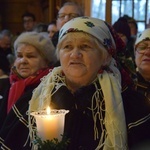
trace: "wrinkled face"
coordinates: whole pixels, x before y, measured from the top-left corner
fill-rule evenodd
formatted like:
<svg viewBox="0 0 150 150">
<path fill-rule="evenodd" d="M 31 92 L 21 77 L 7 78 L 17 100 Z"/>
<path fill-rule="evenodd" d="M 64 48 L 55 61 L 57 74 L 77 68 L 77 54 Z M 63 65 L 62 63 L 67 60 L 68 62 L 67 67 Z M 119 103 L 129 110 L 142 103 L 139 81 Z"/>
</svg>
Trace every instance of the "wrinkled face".
<svg viewBox="0 0 150 150">
<path fill-rule="evenodd" d="M 60 29 L 65 23 L 74 18 L 79 17 L 79 15 L 78 8 L 75 6 L 69 5 L 67 5 L 63 7 L 59 10 L 57 22 L 57 29 L 60 30 Z"/>
<path fill-rule="evenodd" d="M 139 43 L 136 49 L 135 56 L 135 60 L 137 67 L 139 71 L 146 80 L 150 80 L 150 41 L 144 41 L 140 43 Z"/>
<path fill-rule="evenodd" d="M 5 36 L 1 39 L 0 40 L 0 47 L 4 49 L 4 50 L 10 48 L 11 46 L 11 41 L 10 37 L 6 36 Z"/>
<path fill-rule="evenodd" d="M 47 67 L 47 63 L 46 62 L 43 58 L 39 53 L 36 48 L 30 45 L 20 44 L 22 45 L 19 45 L 16 51 L 16 56 L 15 65 L 18 73 L 24 78 L 26 78 L 33 75 L 39 70 L 43 68 L 46 68 Z"/>
<path fill-rule="evenodd" d="M 57 31 L 57 28 L 55 24 L 50 24 L 48 27 L 48 32 L 50 40 Z"/>
<path fill-rule="evenodd" d="M 24 28 L 26 31 L 32 31 L 34 26 L 35 26 L 35 22 L 32 17 L 27 17 L 27 16 L 23 18 L 23 22 Z"/>
<path fill-rule="evenodd" d="M 106 60 L 106 53 L 105 55 L 103 51 L 107 51 L 105 49 L 101 50 L 101 47 L 96 46 L 96 42 L 93 40 L 95 39 L 94 37 L 90 37 L 90 38 L 83 35 L 81 36 L 76 35 L 76 33 L 67 33 L 69 34 L 65 35 L 65 39 L 62 41 L 59 52 L 59 56 L 61 65 L 64 73 L 66 77 L 66 79 L 70 85 L 70 87 L 72 83 L 78 87 L 84 86 L 89 84 L 96 78 L 98 71 L 99 71 Z"/>
</svg>

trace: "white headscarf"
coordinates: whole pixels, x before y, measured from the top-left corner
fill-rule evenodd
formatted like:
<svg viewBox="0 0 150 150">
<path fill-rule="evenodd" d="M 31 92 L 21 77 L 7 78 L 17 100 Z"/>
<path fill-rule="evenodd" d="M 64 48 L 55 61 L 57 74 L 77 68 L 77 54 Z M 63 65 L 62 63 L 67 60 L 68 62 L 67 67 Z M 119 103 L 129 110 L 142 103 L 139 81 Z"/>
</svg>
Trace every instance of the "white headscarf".
<svg viewBox="0 0 150 150">
<path fill-rule="evenodd" d="M 113 28 L 104 21 L 96 18 L 89 17 L 83 16 L 85 17 L 80 17 L 74 18 L 63 25 L 64 26 L 60 29 L 59 36 L 59 42 L 62 37 L 66 34 L 72 32 L 84 32 L 89 34 L 93 36 L 99 40 L 104 46 L 105 47 L 106 47 L 108 52 L 112 55 L 114 55 L 118 49 L 119 51 L 121 50 L 125 47 L 124 43 L 121 39 L 116 33 Z"/>
<path fill-rule="evenodd" d="M 150 40 L 150 28 L 146 28 L 148 29 L 145 29 L 142 33 L 137 36 L 135 43 L 135 47 L 141 42 L 145 40 Z"/>
</svg>

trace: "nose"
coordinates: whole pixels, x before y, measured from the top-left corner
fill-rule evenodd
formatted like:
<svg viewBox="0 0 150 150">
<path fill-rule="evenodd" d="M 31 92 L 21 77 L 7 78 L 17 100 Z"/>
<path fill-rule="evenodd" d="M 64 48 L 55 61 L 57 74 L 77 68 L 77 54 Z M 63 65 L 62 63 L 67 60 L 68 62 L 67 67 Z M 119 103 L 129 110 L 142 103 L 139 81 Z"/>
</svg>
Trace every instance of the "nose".
<svg viewBox="0 0 150 150">
<path fill-rule="evenodd" d="M 146 55 L 150 55 L 150 46 L 149 46 L 142 52 Z"/>
<path fill-rule="evenodd" d="M 71 52 L 71 57 L 74 58 L 78 58 L 82 56 L 82 55 L 81 51 L 77 48 L 74 48 Z"/>
<path fill-rule="evenodd" d="M 150 47 L 147 47 L 144 52 L 143 54 L 146 56 L 150 57 Z"/>
<path fill-rule="evenodd" d="M 27 59 L 24 57 L 23 56 L 20 60 L 20 63 L 27 63 Z"/>
<path fill-rule="evenodd" d="M 66 22 L 72 19 L 72 17 L 69 13 L 67 16 L 66 14 L 64 19 Z"/>
<path fill-rule="evenodd" d="M 69 21 L 70 20 L 68 15 L 66 15 L 64 19 L 65 23 Z"/>
</svg>

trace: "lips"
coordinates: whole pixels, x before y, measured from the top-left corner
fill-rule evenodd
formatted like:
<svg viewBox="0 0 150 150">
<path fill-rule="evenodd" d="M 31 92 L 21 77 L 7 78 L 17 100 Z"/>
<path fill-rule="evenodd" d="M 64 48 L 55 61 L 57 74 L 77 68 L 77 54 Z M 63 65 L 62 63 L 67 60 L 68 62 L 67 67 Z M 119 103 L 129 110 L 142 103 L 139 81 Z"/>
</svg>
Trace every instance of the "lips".
<svg viewBox="0 0 150 150">
<path fill-rule="evenodd" d="M 19 68 L 22 69 L 30 69 L 28 68 Z"/>
<path fill-rule="evenodd" d="M 150 58 L 146 58 L 142 61 L 146 62 L 144 61 L 149 62 L 150 62 Z"/>
<path fill-rule="evenodd" d="M 77 64 L 77 65 L 82 63 L 70 63 L 72 65 L 76 65 Z"/>
<path fill-rule="evenodd" d="M 30 69 L 28 68 L 21 68 L 18 70 L 22 71 L 26 71 Z"/>
<path fill-rule="evenodd" d="M 83 63 L 74 61 L 69 63 L 71 65 L 83 65 Z"/>
</svg>

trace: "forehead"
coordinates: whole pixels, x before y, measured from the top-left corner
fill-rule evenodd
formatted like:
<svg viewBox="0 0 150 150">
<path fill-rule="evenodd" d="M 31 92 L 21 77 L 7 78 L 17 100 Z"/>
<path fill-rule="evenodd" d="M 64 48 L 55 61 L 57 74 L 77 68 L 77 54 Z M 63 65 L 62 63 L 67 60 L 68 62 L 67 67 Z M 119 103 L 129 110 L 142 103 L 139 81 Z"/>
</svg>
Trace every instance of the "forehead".
<svg viewBox="0 0 150 150">
<path fill-rule="evenodd" d="M 71 5 L 65 5 L 67 6 L 63 6 L 59 11 L 59 15 L 61 13 L 69 14 L 67 13 L 79 13 L 77 6 Z"/>
<path fill-rule="evenodd" d="M 70 43 L 73 44 L 76 42 L 76 44 L 84 44 L 84 42 L 90 43 L 90 44 L 94 43 L 95 45 L 96 39 L 96 38 L 88 34 L 81 32 L 73 32 L 69 33 L 65 35 L 64 36 L 60 42 L 62 44 Z"/>
<path fill-rule="evenodd" d="M 34 46 L 27 44 L 23 44 L 23 43 L 19 45 L 18 46 L 16 50 L 16 52 L 20 52 L 21 54 L 21 52 L 28 53 L 34 53 L 38 52 L 36 48 Z"/>
<path fill-rule="evenodd" d="M 141 41 L 139 44 L 139 45 L 144 44 L 150 44 L 150 40 L 143 40 L 145 41 Z"/>
<path fill-rule="evenodd" d="M 129 22 L 128 25 L 133 28 L 136 28 L 135 24 L 131 22 Z"/>
<path fill-rule="evenodd" d="M 26 16 L 22 19 L 25 20 L 33 20 L 33 18 L 29 16 Z"/>
</svg>

